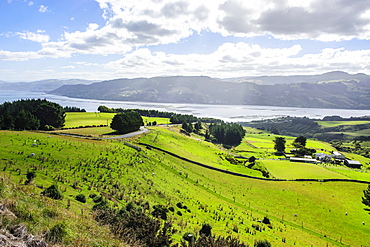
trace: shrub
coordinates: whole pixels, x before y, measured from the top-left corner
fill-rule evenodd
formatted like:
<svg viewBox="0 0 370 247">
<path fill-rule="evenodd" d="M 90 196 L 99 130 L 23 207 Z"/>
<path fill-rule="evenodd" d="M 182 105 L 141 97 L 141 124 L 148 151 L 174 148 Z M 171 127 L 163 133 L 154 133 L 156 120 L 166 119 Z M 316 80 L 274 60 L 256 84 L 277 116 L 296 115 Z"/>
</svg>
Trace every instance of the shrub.
<svg viewBox="0 0 370 247">
<path fill-rule="evenodd" d="M 66 227 L 64 223 L 59 223 L 53 227 L 46 233 L 45 238 L 48 241 L 54 243 L 61 243 L 63 239 L 67 234 Z"/>
<path fill-rule="evenodd" d="M 154 205 L 153 208 L 154 209 L 152 213 L 153 216 L 157 218 L 159 218 L 159 217 L 164 220 L 167 220 L 167 214 L 168 210 L 165 206 L 161 205 Z"/>
<path fill-rule="evenodd" d="M 63 195 L 62 194 L 59 190 L 57 186 L 58 185 L 51 185 L 51 186 L 44 190 L 41 194 L 50 198 L 54 199 L 59 200 L 63 199 Z"/>
<path fill-rule="evenodd" d="M 208 224 L 207 223 L 203 224 L 201 229 L 199 233 L 201 234 L 199 235 L 211 236 L 211 231 L 212 227 Z"/>
<path fill-rule="evenodd" d="M 262 223 L 267 224 L 271 224 L 271 223 L 269 218 L 265 216 L 263 220 L 262 219 Z"/>
<path fill-rule="evenodd" d="M 76 196 L 76 200 L 83 203 L 86 203 L 86 199 L 85 195 L 81 194 L 80 194 Z"/>
<path fill-rule="evenodd" d="M 26 185 L 30 184 L 36 176 L 36 173 L 34 172 L 29 172 L 26 174 L 27 180 L 25 182 Z"/>
<path fill-rule="evenodd" d="M 257 240 L 254 245 L 254 247 L 271 247 L 271 244 L 266 240 Z"/>
</svg>

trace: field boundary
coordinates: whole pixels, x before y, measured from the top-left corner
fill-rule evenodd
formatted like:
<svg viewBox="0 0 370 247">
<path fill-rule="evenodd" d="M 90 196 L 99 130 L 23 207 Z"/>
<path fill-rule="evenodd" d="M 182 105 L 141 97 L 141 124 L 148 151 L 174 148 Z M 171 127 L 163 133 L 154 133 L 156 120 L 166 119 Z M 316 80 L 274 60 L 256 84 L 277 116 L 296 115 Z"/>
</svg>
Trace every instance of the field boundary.
<svg viewBox="0 0 370 247">
<path fill-rule="evenodd" d="M 302 182 L 353 182 L 357 183 L 370 184 L 370 182 L 366 181 L 350 179 L 275 179 L 256 177 L 244 174 L 234 172 L 225 170 L 207 165 L 196 161 L 191 160 L 187 158 L 183 157 L 171 152 L 158 147 L 153 146 L 149 144 L 139 142 L 138 144 L 141 145 L 145 146 L 149 149 L 154 149 L 168 154 L 179 159 L 205 168 L 217 171 L 231 175 L 236 176 L 266 181 L 274 181 L 281 182 L 281 181 L 285 182 L 289 181 Z"/>
</svg>

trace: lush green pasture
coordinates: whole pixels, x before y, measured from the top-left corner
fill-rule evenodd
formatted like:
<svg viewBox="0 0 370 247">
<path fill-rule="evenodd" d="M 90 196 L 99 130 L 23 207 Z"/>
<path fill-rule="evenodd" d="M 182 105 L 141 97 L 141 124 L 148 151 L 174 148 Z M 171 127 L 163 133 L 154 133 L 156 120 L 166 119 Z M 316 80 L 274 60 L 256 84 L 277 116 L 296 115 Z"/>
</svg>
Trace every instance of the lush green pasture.
<svg viewBox="0 0 370 247">
<path fill-rule="evenodd" d="M 112 113 L 86 112 L 67 112 L 66 115 L 65 128 L 70 128 L 84 126 L 91 126 L 95 125 L 97 126 L 101 125 L 105 125 L 109 126 L 111 121 L 115 114 L 116 113 Z"/>
<path fill-rule="evenodd" d="M 342 175 L 328 170 L 315 164 L 304 163 L 296 162 L 292 162 L 284 160 L 262 160 L 265 166 L 273 177 L 283 179 L 305 179 L 303 178 L 312 179 L 325 179 L 334 178 L 343 179 L 347 179 L 348 177 Z"/>
<path fill-rule="evenodd" d="M 276 135 L 265 132 L 258 132 L 254 131 L 249 128 L 249 132 L 247 129 L 247 133 L 241 144 L 234 149 L 237 152 L 249 156 L 254 156 L 260 158 L 271 158 L 276 159 L 274 158 L 280 158 L 274 155 L 275 150 L 274 149 L 274 142 L 275 138 L 281 135 Z M 324 152 L 328 153 L 331 151 L 337 151 L 329 144 L 321 141 L 313 140 L 307 140 L 306 146 L 317 150 L 317 152 Z M 296 137 L 283 136 L 286 140 L 286 147 L 285 152 L 288 154 L 293 147 L 292 144 L 295 138 Z"/>
<path fill-rule="evenodd" d="M 105 126 L 106 127 L 93 127 L 79 128 L 65 129 L 53 131 L 56 133 L 66 134 L 77 135 L 93 137 L 100 137 L 103 135 L 109 135 L 117 133 L 115 131 L 115 130 Z"/>
<path fill-rule="evenodd" d="M 370 123 L 370 121 L 316 121 L 318 124 L 324 127 L 335 127 L 345 125 L 353 125 L 366 124 Z"/>
<path fill-rule="evenodd" d="M 180 126 L 171 126 L 169 127 L 166 126 L 150 128 L 152 132 L 140 138 L 140 141 L 155 146 L 159 147 L 183 157 L 222 169 L 249 175 L 254 176 L 261 176 L 261 172 L 249 169 L 242 164 L 236 165 L 232 165 L 226 158 L 229 154 L 226 150 L 222 150 L 217 146 L 209 142 L 203 141 L 199 138 L 197 138 L 193 135 L 191 139 L 187 136 L 179 133 Z"/>
<path fill-rule="evenodd" d="M 144 148 L 139 152 L 122 144 L 118 141 L 97 141 L 29 132 L 0 131 L 0 176 L 8 177 L 15 183 L 24 184 L 26 172 L 35 170 L 37 175 L 35 179 L 32 194 L 39 195 L 43 188 L 57 182 L 66 198 L 59 202 L 64 209 L 70 200 L 70 215 L 79 213 L 84 208 L 87 217 L 89 209 L 94 205 L 90 197 L 85 205 L 73 199 L 77 194 L 106 193 L 113 199 L 111 204 L 120 207 L 129 201 L 149 202 L 151 206 L 159 203 L 175 207 L 175 213 L 169 213 L 176 231 L 174 239 L 178 241 L 185 232 L 193 232 L 197 235 L 202 224 L 206 222 L 212 225 L 214 235 L 232 235 L 252 245 L 256 239 L 267 239 L 275 246 L 342 246 L 341 242 L 345 245 L 358 246 L 370 243 L 370 218 L 361 201 L 362 191 L 366 188 L 365 184 L 342 182 L 284 182 L 264 181 L 234 176 L 207 169 L 178 159 L 158 151 Z M 151 131 L 138 138 L 136 142 L 143 142 L 159 147 L 190 159 L 221 168 L 243 172 L 248 170 L 241 165 L 231 165 L 226 159 L 228 152 L 213 144 L 195 139 L 179 133 L 178 128 L 174 127 L 150 127 Z M 73 216 L 64 221 L 70 235 L 70 244 L 74 243 L 82 237 L 72 231 L 78 231 L 77 222 Z M 49 226 L 28 221 L 27 223 L 35 232 L 43 232 Z M 319 167 L 308 168 L 303 164 L 295 164 L 312 173 L 332 172 Z M 271 219 L 271 228 L 259 222 L 266 215 Z M 186 205 L 189 211 L 176 207 L 178 202 Z M 297 176 L 298 170 L 285 172 L 290 176 Z M 273 136 L 263 136 L 260 141 L 273 138 Z M 31 216 L 36 217 L 36 212 L 30 211 Z M 333 176 L 343 176 L 333 172 Z M 261 231 L 255 229 L 257 224 Z M 282 165 L 290 166 L 283 161 Z M 273 166 L 278 164 L 267 164 Z"/>
<path fill-rule="evenodd" d="M 350 169 L 346 167 L 342 166 L 332 167 L 334 166 L 328 166 L 327 169 L 342 175 L 346 177 L 348 179 L 353 179 L 357 180 L 370 182 L 370 175 L 369 171 L 363 170 L 356 170 Z"/>
<path fill-rule="evenodd" d="M 94 112 L 96 113 L 90 112 L 68 112 L 67 111 L 66 116 L 65 128 L 71 128 L 83 126 L 94 126 L 105 125 L 109 126 L 111 122 L 112 119 L 116 113 L 106 113 Z M 159 124 L 166 124 L 170 123 L 168 118 L 148 117 L 143 117 L 144 124 L 146 125 L 150 122 L 151 123 L 155 121 Z"/>
</svg>

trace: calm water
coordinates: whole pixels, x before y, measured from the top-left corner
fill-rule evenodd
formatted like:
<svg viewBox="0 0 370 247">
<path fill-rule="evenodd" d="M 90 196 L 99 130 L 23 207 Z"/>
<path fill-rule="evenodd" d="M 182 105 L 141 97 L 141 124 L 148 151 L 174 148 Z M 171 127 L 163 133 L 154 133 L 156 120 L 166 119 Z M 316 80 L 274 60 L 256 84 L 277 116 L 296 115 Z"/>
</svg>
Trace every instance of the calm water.
<svg viewBox="0 0 370 247">
<path fill-rule="evenodd" d="M 116 108 L 133 109 L 137 108 L 142 109 L 153 109 L 161 111 L 167 111 L 185 114 L 191 114 L 200 117 L 210 117 L 222 119 L 226 121 L 248 121 L 266 119 L 285 116 L 291 116 L 315 118 L 322 118 L 325 116 L 338 115 L 344 117 L 349 117 L 370 116 L 370 110 L 358 110 L 336 109 L 303 108 L 289 107 L 258 106 L 246 105 L 219 105 L 197 104 L 156 103 L 136 102 L 99 100 L 89 99 L 80 99 L 54 95 L 39 92 L 17 91 L 4 91 L 0 90 L 0 104 L 17 100 L 22 99 L 40 98 L 55 102 L 63 106 L 74 106 L 85 109 L 89 112 L 96 112 L 99 105 L 104 105 L 111 108 Z"/>
</svg>

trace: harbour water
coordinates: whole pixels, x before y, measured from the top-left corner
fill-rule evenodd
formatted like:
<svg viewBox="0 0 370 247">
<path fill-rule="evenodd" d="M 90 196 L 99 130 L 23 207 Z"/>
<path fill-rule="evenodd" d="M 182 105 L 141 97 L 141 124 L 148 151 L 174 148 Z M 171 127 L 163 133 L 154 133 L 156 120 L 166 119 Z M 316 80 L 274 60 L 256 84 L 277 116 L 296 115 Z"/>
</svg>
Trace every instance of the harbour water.
<svg viewBox="0 0 370 247">
<path fill-rule="evenodd" d="M 64 106 L 73 106 L 85 109 L 89 112 L 96 112 L 99 105 L 104 105 L 110 108 L 139 109 L 153 109 L 161 111 L 166 111 L 184 114 L 191 114 L 200 117 L 209 117 L 221 119 L 234 122 L 247 122 L 255 120 L 268 119 L 285 116 L 290 116 L 316 118 L 322 119 L 325 116 L 337 115 L 343 117 L 351 117 L 370 116 L 370 110 L 335 109 L 284 107 L 247 105 L 222 105 L 200 104 L 157 103 L 145 102 L 112 101 L 104 100 L 70 98 L 68 97 L 48 94 L 41 92 L 17 91 L 10 91 L 0 90 L 0 104 L 6 102 L 10 102 L 21 99 L 46 99 Z"/>
</svg>

